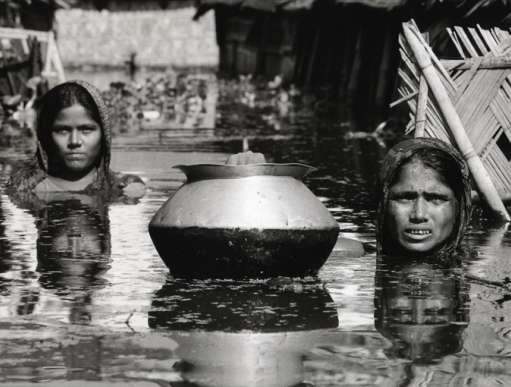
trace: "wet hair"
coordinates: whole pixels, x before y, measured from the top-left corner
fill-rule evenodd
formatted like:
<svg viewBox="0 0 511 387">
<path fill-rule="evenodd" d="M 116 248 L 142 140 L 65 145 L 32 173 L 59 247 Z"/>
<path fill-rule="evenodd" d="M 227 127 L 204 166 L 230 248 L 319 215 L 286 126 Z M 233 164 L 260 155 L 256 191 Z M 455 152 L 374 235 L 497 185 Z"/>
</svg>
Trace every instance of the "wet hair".
<svg viewBox="0 0 511 387">
<path fill-rule="evenodd" d="M 78 84 L 74 83 L 65 83 L 55 87 L 46 93 L 38 105 L 37 129 L 37 133 L 40 141 L 47 150 L 48 148 L 51 130 L 57 116 L 61 110 L 65 109 L 77 104 L 81 105 L 91 116 L 94 121 L 96 121 L 103 131 L 101 118 L 96 104 L 89 92 L 85 88 Z"/>
</svg>

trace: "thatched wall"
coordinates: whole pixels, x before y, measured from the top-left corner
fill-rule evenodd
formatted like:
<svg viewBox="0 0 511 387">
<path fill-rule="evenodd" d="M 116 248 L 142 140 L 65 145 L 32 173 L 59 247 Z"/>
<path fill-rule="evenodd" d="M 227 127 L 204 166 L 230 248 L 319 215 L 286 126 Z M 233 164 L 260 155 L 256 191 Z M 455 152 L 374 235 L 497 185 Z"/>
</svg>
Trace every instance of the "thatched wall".
<svg viewBox="0 0 511 387">
<path fill-rule="evenodd" d="M 122 66 L 128 60 L 131 53 L 137 53 L 136 60 L 139 65 L 154 66 L 197 67 L 215 67 L 218 63 L 218 48 L 216 43 L 214 17 L 213 12 L 196 21 L 192 20 L 195 10 L 191 7 L 179 9 L 146 11 L 114 12 L 76 9 L 70 10 L 60 10 L 56 13 L 58 46 L 65 65 L 80 65 L 84 64 L 114 66 Z"/>
</svg>

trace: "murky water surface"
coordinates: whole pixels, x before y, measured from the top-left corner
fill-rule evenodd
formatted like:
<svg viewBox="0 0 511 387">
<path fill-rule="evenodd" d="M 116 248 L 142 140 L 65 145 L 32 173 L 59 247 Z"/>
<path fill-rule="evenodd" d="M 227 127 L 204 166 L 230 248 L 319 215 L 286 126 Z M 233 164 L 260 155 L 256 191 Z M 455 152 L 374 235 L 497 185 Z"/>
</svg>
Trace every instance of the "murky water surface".
<svg viewBox="0 0 511 387">
<path fill-rule="evenodd" d="M 511 234 L 506 228 L 490 226 L 477 212 L 467 238 L 480 255 L 463 269 L 442 269 L 423 264 L 392 266 L 377 265 L 374 253 L 352 258 L 336 247 L 317 278 L 240 281 L 219 280 L 174 280 L 160 259 L 148 235 L 147 224 L 156 210 L 184 182 L 184 176 L 171 165 L 193 163 L 223 163 L 229 153 L 240 151 L 243 137 L 248 135 L 251 150 L 264 152 L 272 162 L 305 162 L 318 168 L 305 182 L 328 207 L 340 224 L 342 235 L 374 243 L 372 188 L 378 163 L 386 150 L 371 140 L 346 140 L 338 127 L 323 128 L 310 115 L 285 126 L 260 125 L 251 131 L 235 126 L 228 118 L 238 113 L 229 108 L 217 117 L 217 129 L 167 132 L 163 137 L 152 132 L 116 138 L 112 169 L 141 175 L 150 189 L 138 203 L 104 204 L 80 195 L 61 195 L 29 207 L 12 202 L 4 193 L 0 197 L 0 382 L 36 382 L 55 385 L 98 385 L 109 384 L 193 386 L 342 386 L 453 385 L 494 386 L 511 385 L 511 290 L 508 284 L 511 273 Z M 1 149 L 2 181 L 9 175 L 12 161 L 27 154 L 18 145 Z"/>
</svg>

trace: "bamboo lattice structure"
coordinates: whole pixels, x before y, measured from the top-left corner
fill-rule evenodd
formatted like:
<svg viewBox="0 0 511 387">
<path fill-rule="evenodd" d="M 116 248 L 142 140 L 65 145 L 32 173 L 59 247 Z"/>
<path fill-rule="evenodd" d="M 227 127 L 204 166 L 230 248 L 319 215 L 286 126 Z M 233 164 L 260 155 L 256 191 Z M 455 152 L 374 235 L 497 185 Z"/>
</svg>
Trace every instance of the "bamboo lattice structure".
<svg viewBox="0 0 511 387">
<path fill-rule="evenodd" d="M 410 120 L 405 132 L 417 136 L 435 137 L 448 141 L 457 146 L 466 159 L 479 192 L 488 205 L 505 220 L 509 221 L 510 217 L 501 200 L 511 199 L 511 32 L 495 28 L 486 30 L 478 26 L 474 28 L 453 27 L 446 29 L 460 56 L 460 60 L 449 60 L 443 61 L 437 58 L 412 20 L 403 24 L 403 32 L 399 38 L 399 44 L 401 63 L 398 73 L 401 81 L 398 90 L 401 97 L 399 101 L 406 101 L 409 107 Z"/>
</svg>

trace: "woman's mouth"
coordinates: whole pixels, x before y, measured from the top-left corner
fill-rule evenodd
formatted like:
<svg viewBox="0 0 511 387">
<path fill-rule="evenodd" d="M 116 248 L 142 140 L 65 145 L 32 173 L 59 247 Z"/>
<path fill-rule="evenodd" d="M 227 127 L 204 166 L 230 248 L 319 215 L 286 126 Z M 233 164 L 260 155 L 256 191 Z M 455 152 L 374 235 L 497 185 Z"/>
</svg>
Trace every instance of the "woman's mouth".
<svg viewBox="0 0 511 387">
<path fill-rule="evenodd" d="M 66 153 L 66 158 L 70 160 L 80 160 L 84 158 L 85 158 L 85 154 L 81 153 L 68 153 L 67 155 Z"/>
<path fill-rule="evenodd" d="M 428 238 L 430 235 L 431 237 L 432 231 L 429 229 L 420 229 L 408 228 L 406 229 L 405 229 L 404 233 L 408 240 L 409 239 L 415 241 L 421 241 Z"/>
</svg>

